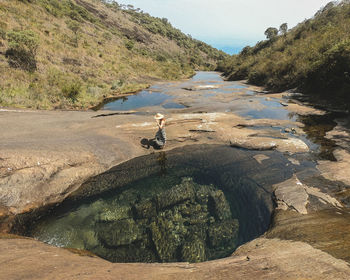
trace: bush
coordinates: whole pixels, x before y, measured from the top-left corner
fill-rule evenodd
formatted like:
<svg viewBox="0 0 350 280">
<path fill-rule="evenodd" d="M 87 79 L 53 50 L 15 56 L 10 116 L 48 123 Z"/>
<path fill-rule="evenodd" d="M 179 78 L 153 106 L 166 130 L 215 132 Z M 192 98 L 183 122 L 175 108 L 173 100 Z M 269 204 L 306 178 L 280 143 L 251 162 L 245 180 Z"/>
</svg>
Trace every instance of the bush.
<svg viewBox="0 0 350 280">
<path fill-rule="evenodd" d="M 75 82 L 71 81 L 73 82 L 69 82 L 63 86 L 62 91 L 64 97 L 71 100 L 73 103 L 77 101 L 78 96 L 80 93 L 81 89 L 81 85 L 79 82 Z"/>
<path fill-rule="evenodd" d="M 20 68 L 24 70 L 31 71 L 35 71 L 37 68 L 36 62 L 36 58 L 37 50 L 39 46 L 39 37 L 33 31 L 27 30 L 22 31 L 11 31 L 7 33 L 7 38 L 9 45 L 9 47 L 5 54 L 8 59 L 9 65 L 15 68 Z"/>
<path fill-rule="evenodd" d="M 69 17 L 73 20 L 79 21 L 81 22 L 84 20 L 86 20 L 92 23 L 96 23 L 96 18 L 83 7 L 79 5 L 74 4 L 72 1 L 67 2 L 69 3 L 67 10 L 70 10 L 68 14 Z"/>
<path fill-rule="evenodd" d="M 62 13 L 63 8 L 62 3 L 58 0 L 41 0 L 41 4 L 48 12 L 56 17 L 57 17 L 63 14 Z"/>
<path fill-rule="evenodd" d="M 124 81 L 122 80 L 115 80 L 117 81 L 113 81 L 111 86 L 111 90 L 115 90 L 119 89 L 124 85 Z"/>
<path fill-rule="evenodd" d="M 319 91 L 321 93 L 327 93 L 332 92 L 333 96 L 337 92 L 345 96 L 349 96 L 350 84 L 350 75 L 349 77 L 350 69 L 350 40 L 345 40 L 335 45 L 329 50 L 323 54 L 322 58 L 313 64 L 307 75 L 307 79 L 304 83 L 304 87 L 306 90 L 311 92 L 315 90 Z"/>
<path fill-rule="evenodd" d="M 125 43 L 125 47 L 129 50 L 132 50 L 134 47 L 134 43 L 135 45 L 134 41 L 130 40 L 129 40 Z"/>
<path fill-rule="evenodd" d="M 166 56 L 162 54 L 159 54 L 156 56 L 156 60 L 160 62 L 166 62 L 167 60 Z"/>
</svg>

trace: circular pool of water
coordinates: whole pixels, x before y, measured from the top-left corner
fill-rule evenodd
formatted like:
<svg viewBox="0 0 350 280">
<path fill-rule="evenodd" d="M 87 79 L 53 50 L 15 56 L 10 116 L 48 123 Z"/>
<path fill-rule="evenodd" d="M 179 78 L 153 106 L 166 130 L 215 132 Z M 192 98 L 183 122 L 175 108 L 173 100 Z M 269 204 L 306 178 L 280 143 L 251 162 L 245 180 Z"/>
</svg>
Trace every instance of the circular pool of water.
<svg viewBox="0 0 350 280">
<path fill-rule="evenodd" d="M 272 185 L 291 177 L 294 169 L 282 154 L 275 151 L 260 152 L 250 151 L 217 145 L 195 145 L 176 149 L 169 152 L 161 152 L 133 159 L 91 179 L 61 204 L 26 224 L 25 234 L 55 246 L 88 250 L 112 262 L 177 262 L 181 261 L 198 262 L 226 257 L 233 253 L 238 246 L 263 234 L 269 227 L 274 206 L 272 196 Z M 263 164 L 259 158 L 263 155 Z"/>
</svg>

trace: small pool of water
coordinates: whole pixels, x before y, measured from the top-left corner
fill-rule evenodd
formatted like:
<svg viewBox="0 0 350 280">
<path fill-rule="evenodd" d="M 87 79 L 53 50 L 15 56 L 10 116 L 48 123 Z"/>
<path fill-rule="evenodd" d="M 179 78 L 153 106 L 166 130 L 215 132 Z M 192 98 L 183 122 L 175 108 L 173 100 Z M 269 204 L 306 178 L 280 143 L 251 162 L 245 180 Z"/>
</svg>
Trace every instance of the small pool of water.
<svg viewBox="0 0 350 280">
<path fill-rule="evenodd" d="M 253 157 L 262 152 L 249 151 L 216 145 L 195 145 L 133 159 L 91 179 L 79 190 L 59 206 L 52 209 L 37 220 L 27 223 L 26 234 L 56 246 L 88 250 L 108 260 L 115 262 L 176 262 L 180 261 L 199 262 L 228 256 L 240 245 L 261 235 L 268 229 L 273 209 L 272 185 L 291 177 L 295 169 L 304 167 L 291 165 L 281 154 L 275 151 L 264 152 L 267 158 L 262 165 Z"/>
<path fill-rule="evenodd" d="M 247 117 L 253 119 L 263 119 L 267 118 L 272 119 L 286 120 L 290 120 L 294 119 L 294 114 L 290 113 L 288 110 L 284 109 L 270 109 L 267 108 L 265 109 L 250 110 L 239 113 L 242 116 Z"/>
<path fill-rule="evenodd" d="M 218 72 L 196 72 L 198 73 L 194 76 L 193 76 L 191 80 L 196 82 L 200 81 L 204 81 L 214 83 L 219 82 L 223 82 L 223 78 L 220 76 Z"/>
<path fill-rule="evenodd" d="M 152 92 L 145 90 L 137 94 L 124 97 L 117 98 L 113 101 L 106 104 L 103 107 L 104 110 L 125 111 L 137 109 L 144 107 L 153 106 L 159 106 L 164 102 L 173 98 L 172 96 L 165 94 L 161 92 Z"/>
<path fill-rule="evenodd" d="M 94 109 L 98 110 L 103 109 L 103 110 L 124 111 L 140 109 L 140 108 L 154 106 L 161 106 L 165 109 L 182 109 L 187 107 L 182 104 L 170 101 L 174 99 L 174 96 L 166 93 L 172 90 L 180 89 L 185 85 L 191 85 L 192 87 L 193 83 L 198 83 L 205 82 L 205 84 L 213 84 L 222 83 L 223 81 L 220 75 L 216 72 L 197 72 L 197 74 L 188 81 L 183 84 L 178 85 L 177 87 L 170 83 L 152 86 L 148 90 L 144 90 L 137 94 L 124 97 L 117 98 L 107 101 L 103 104 L 101 104 Z"/>
<path fill-rule="evenodd" d="M 163 107 L 165 109 L 183 109 L 187 106 L 173 101 L 176 95 L 176 91 L 181 90 L 185 87 L 190 88 L 196 85 L 217 85 L 219 88 L 213 88 L 203 89 L 200 91 L 209 92 L 209 95 L 203 95 L 203 97 L 214 97 L 219 94 L 234 94 L 239 91 L 240 92 L 244 91 L 248 95 L 254 95 L 254 92 L 247 90 L 247 86 L 240 84 L 237 82 L 225 82 L 217 72 L 197 72 L 196 75 L 189 80 L 182 83 L 168 83 L 155 85 L 134 95 L 107 100 L 105 103 L 95 107 L 95 110 L 104 109 L 102 110 L 123 111 L 136 110 L 144 107 L 159 106 Z M 170 94 L 171 91 L 175 92 L 175 95 Z"/>
<path fill-rule="evenodd" d="M 258 101 L 262 106 L 263 104 L 263 108 L 254 108 L 254 106 L 253 105 L 251 110 L 243 110 L 242 112 L 238 112 L 241 116 L 250 118 L 255 119 L 266 119 L 291 120 L 296 120 L 296 118 L 295 114 L 287 110 L 284 106 L 280 104 L 280 102 L 273 99 L 259 98 L 255 98 L 254 101 Z"/>
</svg>

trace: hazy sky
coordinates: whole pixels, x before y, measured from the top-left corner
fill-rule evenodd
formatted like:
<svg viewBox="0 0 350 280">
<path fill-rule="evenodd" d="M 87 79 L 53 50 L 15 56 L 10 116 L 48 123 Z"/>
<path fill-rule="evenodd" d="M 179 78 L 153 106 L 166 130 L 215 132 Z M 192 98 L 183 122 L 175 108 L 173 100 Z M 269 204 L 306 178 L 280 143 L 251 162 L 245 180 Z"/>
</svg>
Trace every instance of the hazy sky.
<svg viewBox="0 0 350 280">
<path fill-rule="evenodd" d="M 136 8 L 140 8 L 154 16 L 168 18 L 172 25 L 180 29 L 186 34 L 190 34 L 195 38 L 206 42 L 216 47 L 229 51 L 238 50 L 247 45 L 252 45 L 260 40 L 265 39 L 264 32 L 270 26 L 278 28 L 282 23 L 287 22 L 290 28 L 307 18 L 311 17 L 323 6 L 325 6 L 330 0 L 220 0 L 117 0 L 118 3 L 134 5 Z"/>
</svg>

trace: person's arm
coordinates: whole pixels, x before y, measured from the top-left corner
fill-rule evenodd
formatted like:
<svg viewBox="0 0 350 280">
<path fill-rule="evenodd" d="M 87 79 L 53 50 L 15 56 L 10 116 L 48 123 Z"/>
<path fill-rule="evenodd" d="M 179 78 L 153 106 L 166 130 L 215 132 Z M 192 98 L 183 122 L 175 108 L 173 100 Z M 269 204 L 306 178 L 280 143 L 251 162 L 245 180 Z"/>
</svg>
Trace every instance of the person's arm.
<svg viewBox="0 0 350 280">
<path fill-rule="evenodd" d="M 164 119 L 162 120 L 161 121 L 159 125 L 159 128 L 162 129 L 165 127 L 165 120 Z"/>
</svg>

